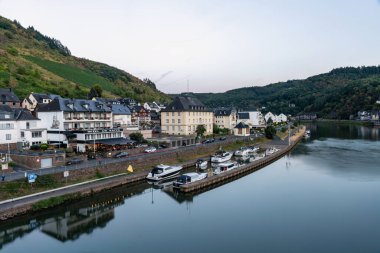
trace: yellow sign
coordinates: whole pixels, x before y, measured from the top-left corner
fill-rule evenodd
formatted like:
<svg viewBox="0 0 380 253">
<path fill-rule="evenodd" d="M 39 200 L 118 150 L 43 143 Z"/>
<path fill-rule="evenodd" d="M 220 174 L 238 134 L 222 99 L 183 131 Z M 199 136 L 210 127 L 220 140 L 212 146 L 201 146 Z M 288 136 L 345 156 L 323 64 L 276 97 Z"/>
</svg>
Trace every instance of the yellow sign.
<svg viewBox="0 0 380 253">
<path fill-rule="evenodd" d="M 132 173 L 133 171 L 132 165 L 129 165 L 127 169 L 127 171 Z"/>
</svg>

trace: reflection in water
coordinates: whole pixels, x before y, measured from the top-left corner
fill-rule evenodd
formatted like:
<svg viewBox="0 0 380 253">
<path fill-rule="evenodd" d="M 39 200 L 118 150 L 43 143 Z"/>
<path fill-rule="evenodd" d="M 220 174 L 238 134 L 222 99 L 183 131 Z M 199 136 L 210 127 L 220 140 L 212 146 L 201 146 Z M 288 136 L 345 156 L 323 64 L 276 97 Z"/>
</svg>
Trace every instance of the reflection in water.
<svg viewBox="0 0 380 253">
<path fill-rule="evenodd" d="M 219 187 L 193 195 L 186 195 L 170 190 L 171 181 L 150 185 L 146 182 L 126 188 L 119 188 L 54 210 L 50 210 L 32 217 L 16 219 L 6 224 L 0 224 L 0 248 L 2 253 L 28 252 L 30 244 L 38 240 L 38 248 L 35 252 L 140 252 L 214 252 L 225 253 L 234 251 L 239 252 L 281 252 L 286 248 L 296 253 L 311 252 L 380 252 L 380 197 L 378 193 L 380 189 L 380 156 L 379 129 L 373 129 L 360 126 L 321 124 L 308 125 L 311 130 L 311 140 L 302 142 L 292 153 L 261 170 Z"/>
</svg>

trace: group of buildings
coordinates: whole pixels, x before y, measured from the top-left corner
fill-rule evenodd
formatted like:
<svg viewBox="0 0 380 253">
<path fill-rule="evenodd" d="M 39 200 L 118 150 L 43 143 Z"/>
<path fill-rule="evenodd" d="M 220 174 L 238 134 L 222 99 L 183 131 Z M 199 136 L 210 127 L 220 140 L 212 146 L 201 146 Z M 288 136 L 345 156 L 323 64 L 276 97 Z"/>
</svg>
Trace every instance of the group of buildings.
<svg viewBox="0 0 380 253">
<path fill-rule="evenodd" d="M 215 125 L 237 135 L 249 135 L 252 128 L 264 128 L 269 118 L 276 123 L 288 121 L 284 114 L 276 115 L 269 113 L 264 116 L 260 111 L 239 111 L 229 108 L 220 108 L 212 110 L 207 107 L 195 97 L 187 95 L 182 95 L 174 98 L 173 102 L 166 106 L 155 102 L 140 104 L 130 98 L 114 99 L 97 98 L 87 99 L 79 99 L 63 98 L 58 95 L 32 93 L 22 101 L 18 98 L 10 88 L 2 88 L 0 92 L 0 150 L 13 149 L 27 149 L 34 145 L 45 143 L 62 147 L 70 147 L 79 152 L 96 149 L 98 145 L 128 145 L 131 141 L 125 136 L 134 131 L 157 131 L 164 135 L 186 136 L 195 135 L 199 125 L 204 125 L 206 135 L 212 134 Z"/>
</svg>

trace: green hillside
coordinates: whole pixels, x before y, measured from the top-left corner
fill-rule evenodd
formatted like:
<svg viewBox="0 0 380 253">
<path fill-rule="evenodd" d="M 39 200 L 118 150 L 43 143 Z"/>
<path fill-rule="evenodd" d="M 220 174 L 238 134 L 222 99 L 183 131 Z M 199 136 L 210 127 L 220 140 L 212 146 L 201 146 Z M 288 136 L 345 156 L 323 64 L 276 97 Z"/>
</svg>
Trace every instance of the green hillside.
<svg viewBox="0 0 380 253">
<path fill-rule="evenodd" d="M 294 115 L 311 112 L 317 113 L 319 117 L 335 119 L 349 119 L 351 115 L 356 115 L 359 110 L 380 110 L 379 105 L 375 104 L 380 95 L 380 66 L 376 67 L 350 67 L 334 69 L 328 73 L 313 76 L 303 80 L 292 80 L 285 82 L 276 83 L 261 87 L 249 87 L 231 90 L 224 93 L 203 93 L 193 94 L 210 107 L 227 106 L 234 106 L 238 108 L 249 109 L 253 109 L 265 107 L 265 111 L 272 111 L 276 113 L 282 112 Z"/>
<path fill-rule="evenodd" d="M 103 96 L 108 97 L 130 97 L 140 101 L 159 101 L 166 102 L 170 100 L 168 96 L 156 89 L 155 85 L 149 81 L 145 82 L 122 70 L 100 63 L 77 57 L 71 55 L 70 50 L 59 41 L 44 35 L 39 32 L 32 27 L 24 28 L 17 21 L 13 21 L 0 17 L 0 87 L 12 87 L 17 95 L 22 99 L 31 91 L 57 94 L 66 97 L 86 98 L 91 87 L 97 84 L 103 89 Z"/>
</svg>

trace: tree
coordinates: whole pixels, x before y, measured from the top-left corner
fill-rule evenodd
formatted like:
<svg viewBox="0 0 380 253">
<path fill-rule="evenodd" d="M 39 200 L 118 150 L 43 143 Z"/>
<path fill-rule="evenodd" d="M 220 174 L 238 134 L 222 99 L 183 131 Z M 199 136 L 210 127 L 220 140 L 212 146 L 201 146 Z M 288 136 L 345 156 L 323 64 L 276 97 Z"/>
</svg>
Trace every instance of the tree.
<svg viewBox="0 0 380 253">
<path fill-rule="evenodd" d="M 129 134 L 130 139 L 136 141 L 137 143 L 141 143 L 144 142 L 144 138 L 142 134 L 137 132 L 135 133 L 133 133 Z"/>
<path fill-rule="evenodd" d="M 276 131 L 275 127 L 274 127 L 270 125 L 271 126 L 267 126 L 265 129 L 265 134 L 266 138 L 270 139 L 274 139 L 273 138 L 276 133 Z"/>
<path fill-rule="evenodd" d="M 218 125 L 214 124 L 213 125 L 213 133 L 215 134 L 219 134 L 221 130 Z"/>
<path fill-rule="evenodd" d="M 88 99 L 91 99 L 95 97 L 102 97 L 102 93 L 103 91 L 100 85 L 99 84 L 95 84 L 90 90 L 90 92 L 88 94 Z"/>
<path fill-rule="evenodd" d="M 273 124 L 273 121 L 271 117 L 267 120 L 267 124 L 269 125 Z"/>
<path fill-rule="evenodd" d="M 198 136 L 203 136 L 203 135 L 206 131 L 206 129 L 204 125 L 198 125 L 196 129 L 196 132 Z"/>
</svg>

